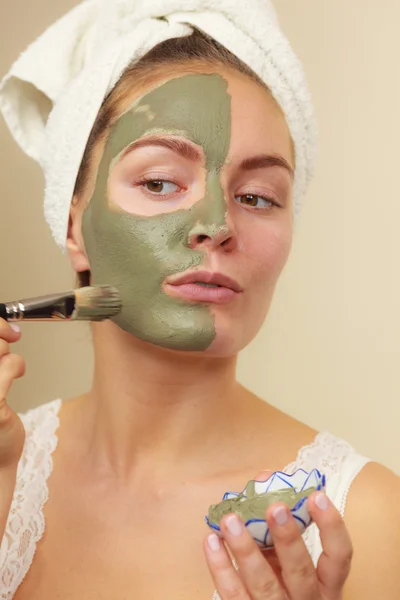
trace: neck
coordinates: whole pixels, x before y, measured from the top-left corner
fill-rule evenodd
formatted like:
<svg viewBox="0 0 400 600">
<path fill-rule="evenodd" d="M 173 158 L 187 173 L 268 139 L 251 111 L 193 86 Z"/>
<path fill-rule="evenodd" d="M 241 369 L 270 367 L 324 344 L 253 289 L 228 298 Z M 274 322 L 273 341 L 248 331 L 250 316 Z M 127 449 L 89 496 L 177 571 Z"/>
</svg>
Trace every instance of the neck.
<svg viewBox="0 0 400 600">
<path fill-rule="evenodd" d="M 215 452 L 223 447 L 223 440 L 232 435 L 232 427 L 237 417 L 243 388 L 235 381 L 236 357 L 221 358 L 209 357 L 197 354 L 171 351 L 142 342 L 116 327 L 112 322 L 93 325 L 95 366 L 92 390 L 85 399 L 87 418 L 84 422 L 90 454 L 96 464 L 111 470 L 120 477 L 129 477 L 132 470 L 158 471 L 167 473 L 172 467 L 181 470 L 195 468 L 200 475 L 199 470 L 209 468 L 210 460 Z"/>
</svg>

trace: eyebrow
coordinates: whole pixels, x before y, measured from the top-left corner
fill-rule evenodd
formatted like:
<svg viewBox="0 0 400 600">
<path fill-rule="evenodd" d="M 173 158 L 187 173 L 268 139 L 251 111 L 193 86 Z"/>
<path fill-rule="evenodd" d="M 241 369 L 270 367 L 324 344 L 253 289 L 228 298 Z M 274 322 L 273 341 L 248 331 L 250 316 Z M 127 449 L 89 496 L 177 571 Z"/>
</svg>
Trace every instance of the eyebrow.
<svg viewBox="0 0 400 600">
<path fill-rule="evenodd" d="M 193 162 L 201 160 L 203 157 L 202 152 L 193 145 L 181 139 L 171 137 L 167 138 L 165 137 L 145 136 L 134 142 L 124 151 L 121 158 L 123 158 L 131 152 L 139 148 L 148 147 L 162 147 L 168 149 L 185 158 Z M 294 178 L 294 170 L 287 160 L 281 156 L 276 154 L 262 154 L 256 156 L 244 159 L 239 165 L 239 169 L 246 171 L 268 168 L 276 166 L 281 167 L 288 171 L 292 178 Z"/>
<path fill-rule="evenodd" d="M 142 147 L 156 146 L 165 148 L 171 150 L 182 157 L 194 162 L 202 159 L 202 153 L 193 145 L 183 140 L 174 138 L 154 137 L 143 137 L 130 145 L 123 154 L 121 158 L 124 157 L 132 151 Z"/>
<path fill-rule="evenodd" d="M 265 154 L 262 154 L 243 160 L 239 166 L 241 170 L 247 171 L 278 166 L 283 168 L 288 171 L 292 178 L 294 178 L 294 170 L 287 160 L 281 156 L 276 154 L 269 155 Z"/>
</svg>

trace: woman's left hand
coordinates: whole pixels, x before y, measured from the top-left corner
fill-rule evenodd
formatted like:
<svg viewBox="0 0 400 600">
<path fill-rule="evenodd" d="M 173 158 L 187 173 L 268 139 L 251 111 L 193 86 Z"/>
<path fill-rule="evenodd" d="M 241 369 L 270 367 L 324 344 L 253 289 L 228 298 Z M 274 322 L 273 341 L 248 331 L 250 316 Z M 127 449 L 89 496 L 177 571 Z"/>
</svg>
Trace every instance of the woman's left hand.
<svg viewBox="0 0 400 600">
<path fill-rule="evenodd" d="M 267 509 L 266 517 L 274 543 L 274 549 L 262 551 L 245 528 L 241 519 L 232 514 L 225 516 L 221 522 L 221 531 L 225 541 L 239 568 L 239 572 L 235 570 L 225 546 L 217 535 L 212 533 L 206 538 L 204 546 L 208 565 L 217 590 L 222 600 L 341 600 L 343 595 L 343 586 L 349 574 L 352 555 L 352 544 L 344 522 L 340 514 L 323 492 L 315 492 L 308 500 L 309 512 L 319 529 L 323 552 L 315 569 L 295 520 L 286 505 L 278 502 Z"/>
</svg>

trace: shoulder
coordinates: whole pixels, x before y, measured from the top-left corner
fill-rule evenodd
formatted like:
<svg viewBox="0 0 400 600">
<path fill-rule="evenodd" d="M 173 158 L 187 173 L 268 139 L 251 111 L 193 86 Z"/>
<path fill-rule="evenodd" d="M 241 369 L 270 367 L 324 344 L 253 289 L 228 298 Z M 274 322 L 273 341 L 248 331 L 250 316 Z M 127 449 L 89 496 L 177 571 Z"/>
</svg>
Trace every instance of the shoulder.
<svg viewBox="0 0 400 600">
<path fill-rule="evenodd" d="M 391 490 L 398 494 L 400 490 L 400 477 L 386 467 L 376 462 L 369 462 L 362 470 L 356 478 L 352 487 L 351 493 L 349 495 L 349 502 L 362 499 L 366 502 L 372 503 L 382 499 L 383 493 Z M 391 498 L 388 500 L 392 500 L 392 494 L 390 494 Z"/>
<path fill-rule="evenodd" d="M 400 517 L 399 513 L 400 499 L 400 478 L 394 473 L 382 465 L 371 462 L 364 466 L 355 479 L 349 490 L 344 517 L 348 529 L 353 543 L 354 553 L 351 573 L 345 591 L 344 600 L 371 600 L 382 597 L 386 600 L 397 600 L 400 596 L 400 582 L 398 577 L 400 537 Z"/>
</svg>

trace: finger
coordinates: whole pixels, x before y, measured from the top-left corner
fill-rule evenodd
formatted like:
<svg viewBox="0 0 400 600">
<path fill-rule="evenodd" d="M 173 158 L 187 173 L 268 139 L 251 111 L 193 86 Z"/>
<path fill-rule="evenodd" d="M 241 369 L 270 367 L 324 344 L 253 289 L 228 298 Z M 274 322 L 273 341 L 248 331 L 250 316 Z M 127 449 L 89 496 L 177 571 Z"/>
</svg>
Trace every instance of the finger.
<svg viewBox="0 0 400 600">
<path fill-rule="evenodd" d="M 204 543 L 204 549 L 210 573 L 221 600 L 251 600 L 239 575 L 235 569 L 224 545 L 222 541 L 215 533 L 211 533 L 206 539 Z"/>
<path fill-rule="evenodd" d="M 280 584 L 282 587 L 284 586 L 282 576 L 279 560 L 273 547 L 269 548 L 261 548 L 261 551 L 264 557 L 268 562 Z M 262 482 L 268 480 L 274 472 L 272 469 L 265 469 L 257 474 L 254 479 Z"/>
<path fill-rule="evenodd" d="M 25 370 L 25 363 L 21 356 L 13 354 L 8 354 L 0 360 L 0 475 L 3 474 L 2 485 L 6 485 L 7 473 L 14 477 L 15 473 L 14 471 L 22 454 L 25 440 L 25 431 L 24 426 L 20 418 L 6 402 L 6 397 L 11 386 L 15 378 L 21 376 Z"/>
<path fill-rule="evenodd" d="M 14 354 L 8 354 L 2 358 L 0 362 L 0 402 L 6 398 L 14 380 L 24 375 L 25 371 L 25 361 L 21 356 Z"/>
<path fill-rule="evenodd" d="M 281 567 L 284 584 L 288 592 L 289 596 L 292 600 L 316 600 L 319 596 L 319 592 L 318 581 L 312 560 L 303 540 L 298 526 L 295 519 L 286 505 L 282 503 L 276 503 L 267 510 L 266 516 L 272 538 L 274 543 L 274 547 Z"/>
<path fill-rule="evenodd" d="M 270 566 L 279 582 L 282 588 L 285 588 L 280 564 L 274 548 L 272 546 L 268 548 L 261 548 L 261 551 L 265 560 L 267 560 Z"/>
<path fill-rule="evenodd" d="M 13 323 L 11 324 L 4 320 L 0 318 L 0 337 L 10 343 L 18 341 L 21 337 L 21 333 L 18 325 Z"/>
<path fill-rule="evenodd" d="M 353 552 L 351 539 L 345 524 L 339 512 L 325 494 L 320 491 L 311 495 L 308 501 L 308 507 L 310 514 L 317 525 L 319 529 L 323 552 L 320 557 L 317 567 L 317 575 L 322 591 L 327 598 L 338 598 L 345 582 L 349 574 Z"/>
<path fill-rule="evenodd" d="M 254 478 L 254 480 L 264 482 L 262 481 L 266 481 L 273 473 L 273 471 L 271 470 L 266 469 L 262 471 L 259 471 L 257 475 Z"/>
<path fill-rule="evenodd" d="M 0 338 L 0 361 L 2 357 L 10 353 L 10 346 L 8 342 L 3 339 Z"/>
<path fill-rule="evenodd" d="M 236 514 L 231 514 L 224 517 L 221 521 L 221 531 L 224 538 L 237 563 L 244 584 L 252 600 L 283 600 L 284 596 L 283 591 L 272 569 L 264 557 L 255 541 L 245 527 L 243 522 Z"/>
</svg>

